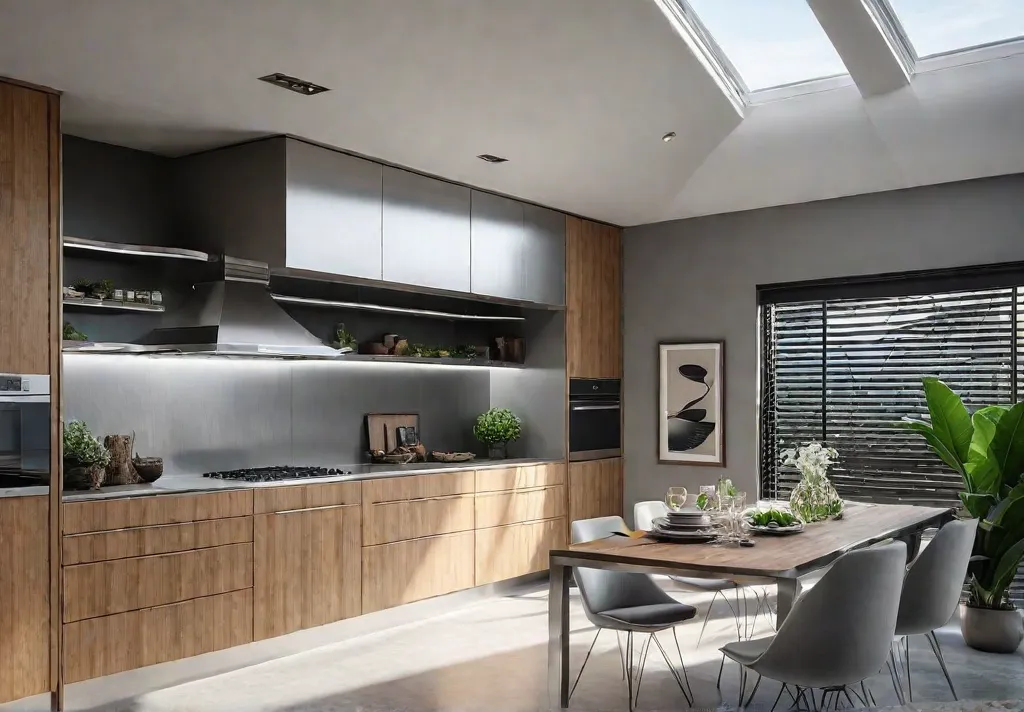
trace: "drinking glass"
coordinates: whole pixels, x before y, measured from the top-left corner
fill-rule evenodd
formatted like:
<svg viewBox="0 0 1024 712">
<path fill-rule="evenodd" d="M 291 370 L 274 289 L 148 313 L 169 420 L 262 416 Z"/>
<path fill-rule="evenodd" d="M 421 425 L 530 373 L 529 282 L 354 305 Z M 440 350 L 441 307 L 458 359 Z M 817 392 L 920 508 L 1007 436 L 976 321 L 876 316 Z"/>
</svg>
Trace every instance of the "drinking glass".
<svg viewBox="0 0 1024 712">
<path fill-rule="evenodd" d="M 688 493 L 686 487 L 669 487 L 666 497 L 666 503 L 669 508 L 674 511 L 680 511 L 685 506 Z"/>
</svg>

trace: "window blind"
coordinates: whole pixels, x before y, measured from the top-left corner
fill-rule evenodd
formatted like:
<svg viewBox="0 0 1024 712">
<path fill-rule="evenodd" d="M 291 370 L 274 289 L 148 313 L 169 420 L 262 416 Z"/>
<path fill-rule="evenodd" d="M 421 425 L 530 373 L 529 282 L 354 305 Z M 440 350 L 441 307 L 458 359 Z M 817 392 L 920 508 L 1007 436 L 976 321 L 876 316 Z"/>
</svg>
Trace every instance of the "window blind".
<svg viewBox="0 0 1024 712">
<path fill-rule="evenodd" d="M 960 394 L 969 409 L 1020 401 L 1024 384 L 1024 287 L 1003 287 L 893 296 L 876 296 L 873 290 L 860 290 L 869 296 L 821 298 L 789 302 L 776 301 L 762 304 L 761 497 L 786 499 L 800 477 L 794 468 L 781 466 L 781 451 L 816 439 L 839 450 L 839 461 L 830 474 L 832 481 L 843 498 L 872 502 L 957 506 L 962 478 L 943 464 L 919 436 L 896 425 L 904 416 L 927 417 L 927 408 L 921 383 L 922 375 L 938 376 Z M 1010 595 L 1024 601 L 1024 576 L 1019 574 Z"/>
</svg>

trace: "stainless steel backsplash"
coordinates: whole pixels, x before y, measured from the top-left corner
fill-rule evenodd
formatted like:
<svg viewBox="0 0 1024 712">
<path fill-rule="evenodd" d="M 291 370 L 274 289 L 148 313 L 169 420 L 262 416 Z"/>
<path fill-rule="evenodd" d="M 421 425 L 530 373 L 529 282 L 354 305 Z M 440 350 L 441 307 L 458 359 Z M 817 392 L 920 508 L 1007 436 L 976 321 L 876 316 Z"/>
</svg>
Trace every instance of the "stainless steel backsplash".
<svg viewBox="0 0 1024 712">
<path fill-rule="evenodd" d="M 96 435 L 135 432 L 137 453 L 165 458 L 165 471 L 168 475 L 272 464 L 311 464 L 331 466 L 362 462 L 365 458 L 365 414 L 373 412 L 411 412 L 420 414 L 422 440 L 430 449 L 479 450 L 471 432 L 475 416 L 489 407 L 490 375 L 489 371 L 399 364 L 346 363 L 136 356 L 65 354 L 63 388 L 65 418 L 84 420 Z"/>
</svg>

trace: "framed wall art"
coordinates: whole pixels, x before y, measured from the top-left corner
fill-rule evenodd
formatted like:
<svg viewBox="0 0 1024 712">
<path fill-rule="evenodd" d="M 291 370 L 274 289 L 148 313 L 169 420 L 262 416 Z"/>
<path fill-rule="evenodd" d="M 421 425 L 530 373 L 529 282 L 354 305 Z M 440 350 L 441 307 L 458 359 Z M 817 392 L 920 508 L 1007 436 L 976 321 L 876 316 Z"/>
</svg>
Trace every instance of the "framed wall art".
<svg viewBox="0 0 1024 712">
<path fill-rule="evenodd" d="M 669 464 L 725 466 L 724 402 L 724 344 L 720 342 L 659 344 L 659 462 Z"/>
</svg>

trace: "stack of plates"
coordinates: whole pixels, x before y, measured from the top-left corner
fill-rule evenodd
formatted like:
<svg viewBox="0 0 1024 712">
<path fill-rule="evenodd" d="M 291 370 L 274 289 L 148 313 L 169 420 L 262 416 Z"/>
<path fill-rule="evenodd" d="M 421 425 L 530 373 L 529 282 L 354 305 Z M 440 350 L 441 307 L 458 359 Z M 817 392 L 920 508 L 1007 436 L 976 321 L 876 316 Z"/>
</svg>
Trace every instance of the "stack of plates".
<svg viewBox="0 0 1024 712">
<path fill-rule="evenodd" d="M 695 509 L 686 509 L 677 511 L 669 511 L 665 517 L 654 518 L 652 529 L 650 533 L 654 538 L 680 542 L 698 543 L 710 541 L 715 538 L 715 533 L 711 529 L 710 517 L 703 511 Z"/>
</svg>

